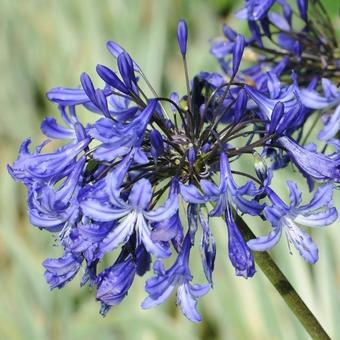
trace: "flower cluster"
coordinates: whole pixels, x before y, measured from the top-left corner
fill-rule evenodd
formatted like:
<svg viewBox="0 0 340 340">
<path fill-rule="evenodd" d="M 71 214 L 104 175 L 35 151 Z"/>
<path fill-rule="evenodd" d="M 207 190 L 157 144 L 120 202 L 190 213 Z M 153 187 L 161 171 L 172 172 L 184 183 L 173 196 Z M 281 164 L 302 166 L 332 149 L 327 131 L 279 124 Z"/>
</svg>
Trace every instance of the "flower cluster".
<svg viewBox="0 0 340 340">
<path fill-rule="evenodd" d="M 168 97 L 159 97 L 139 66 L 121 46 L 109 40 L 107 49 L 117 61 L 117 72 L 99 64 L 95 70 L 105 85 L 96 89 L 87 73 L 80 75 L 80 88 L 54 88 L 47 93 L 47 98 L 58 106 L 62 123 L 48 117 L 42 122 L 41 129 L 48 139 L 31 152 L 29 138 L 22 143 L 17 160 L 7 168 L 14 179 L 25 184 L 28 191 L 28 209 L 30 221 L 35 227 L 57 234 L 63 253 L 61 258 L 44 260 L 45 277 L 51 288 L 61 288 L 82 271 L 81 285 L 95 286 L 103 315 L 123 300 L 137 275 L 142 276 L 152 269 L 155 274 L 147 279 L 145 289 L 147 296 L 142 303 L 142 308 L 150 308 L 164 302 L 175 291 L 180 309 L 188 319 L 198 323 L 201 319 L 197 309 L 197 300 L 212 288 L 216 246 L 210 219 L 222 216 L 228 236 L 228 255 L 237 275 L 247 278 L 255 274 L 253 251 L 266 251 L 276 244 L 284 231 L 288 241 L 310 264 L 318 260 L 318 249 L 309 235 L 299 226 L 316 227 L 326 226 L 337 220 L 337 212 L 332 203 L 332 193 L 340 179 L 340 143 L 338 137 L 340 118 L 340 93 L 333 82 L 339 79 L 340 61 L 336 59 L 337 44 L 329 22 L 320 28 L 309 19 L 308 0 L 297 0 L 298 13 L 284 0 L 248 0 L 236 16 L 248 21 L 251 37 L 247 38 L 224 25 L 224 38 L 213 42 L 211 51 L 222 67 L 222 73 L 201 72 L 190 80 L 187 69 L 187 23 L 179 20 L 177 38 L 184 65 L 187 91 L 183 96 L 173 93 Z M 270 185 L 276 170 L 290 163 L 307 179 L 313 197 L 309 203 L 302 204 L 302 195 L 294 182 L 288 181 L 290 204 L 285 203 Z M 268 221 L 272 229 L 269 234 L 246 242 L 236 222 L 244 213 Z M 199 239 L 202 267 L 206 280 L 204 284 L 194 283 L 189 264 L 190 254 Z M 305 144 L 310 132 L 305 123 L 313 115 L 319 119 L 321 113 L 324 126 L 317 136 L 323 144 L 319 152 L 315 144 Z M 249 154 L 254 160 L 254 168 L 243 171 L 233 170 L 232 163 Z M 79 107 L 90 111 L 95 119 L 85 124 L 80 118 Z M 325 12 L 320 1 L 312 1 L 316 14 L 325 19 Z M 251 66 L 239 68 L 249 54 L 256 57 Z M 165 259 L 172 264 L 165 270 Z M 102 267 L 111 260 L 109 268 Z M 292 27 L 298 21 L 299 29 Z"/>
</svg>

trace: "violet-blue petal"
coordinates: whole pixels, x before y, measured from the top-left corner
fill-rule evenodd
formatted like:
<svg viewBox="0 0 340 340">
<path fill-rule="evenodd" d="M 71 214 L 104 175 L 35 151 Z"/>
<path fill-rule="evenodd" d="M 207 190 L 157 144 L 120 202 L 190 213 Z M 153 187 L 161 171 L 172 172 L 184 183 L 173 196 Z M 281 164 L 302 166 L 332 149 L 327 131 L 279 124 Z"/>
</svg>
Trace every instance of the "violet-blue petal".
<svg viewBox="0 0 340 340">
<path fill-rule="evenodd" d="M 284 110 L 284 104 L 279 101 L 274 105 L 273 111 L 271 115 L 271 119 L 269 127 L 268 134 L 273 134 L 276 129 L 279 122 L 283 114 Z"/>
<path fill-rule="evenodd" d="M 329 140 L 336 136 L 337 134 L 340 130 L 340 104 L 339 104 L 331 115 L 327 122 L 324 124 L 324 128 L 319 132 L 318 137 L 321 140 L 326 141 L 324 140 Z"/>
<path fill-rule="evenodd" d="M 71 253 L 66 253 L 63 257 L 56 259 L 48 259 L 43 262 L 43 266 L 44 266 L 46 270 L 44 274 L 45 278 L 49 285 L 51 289 L 57 288 L 61 288 L 68 282 L 72 280 L 79 270 L 82 262 L 82 258 L 75 256 Z"/>
<path fill-rule="evenodd" d="M 302 198 L 302 194 L 300 190 L 298 188 L 295 182 L 288 180 L 287 183 L 289 190 L 290 193 L 289 196 L 291 204 L 290 207 L 292 208 L 297 206 L 300 205 Z"/>
<path fill-rule="evenodd" d="M 132 91 L 134 86 L 136 86 L 137 81 L 134 72 L 133 62 L 131 58 L 127 52 L 123 52 L 118 56 L 117 61 L 118 68 L 124 83 L 128 89 Z"/>
<path fill-rule="evenodd" d="M 248 241 L 247 244 L 250 249 L 254 251 L 265 251 L 270 250 L 273 246 L 277 244 L 281 236 L 282 232 L 282 228 L 278 227 L 276 227 L 266 236 L 261 236 L 254 239 Z"/>
<path fill-rule="evenodd" d="M 201 203 L 205 203 L 206 201 L 205 197 L 201 194 L 195 186 L 191 184 L 187 185 L 180 183 L 180 191 L 182 196 L 184 200 L 190 203 L 194 203 L 197 204 Z"/>
<path fill-rule="evenodd" d="M 144 216 L 150 221 L 153 222 L 160 222 L 170 218 L 171 217 L 178 211 L 178 199 L 176 194 L 171 194 L 164 204 L 160 207 L 154 210 L 144 212 Z"/>
<path fill-rule="evenodd" d="M 316 263 L 318 259 L 318 249 L 314 242 L 309 234 L 297 227 L 294 223 L 290 223 L 286 228 L 288 228 L 287 236 L 289 240 L 295 247 L 299 252 L 302 257 L 308 262 L 312 264 Z"/>
<path fill-rule="evenodd" d="M 336 208 L 330 208 L 326 210 L 318 213 L 307 215 L 297 215 L 295 218 L 295 222 L 310 227 L 320 227 L 327 226 L 333 223 L 337 220 L 338 216 Z"/>
<path fill-rule="evenodd" d="M 136 222 L 137 218 L 137 214 L 135 212 L 131 212 L 131 213 L 121 220 L 120 223 L 115 226 L 114 227 L 111 232 L 107 234 L 107 235 L 102 241 L 99 246 L 102 253 L 106 253 L 110 252 L 116 248 L 120 245 L 125 244 L 129 239 L 133 232 Z"/>
<path fill-rule="evenodd" d="M 177 292 L 177 304 L 180 308 L 182 312 L 187 318 L 193 322 L 198 323 L 202 320 L 200 315 L 198 311 L 197 310 L 197 300 L 192 294 L 189 283 L 183 283 L 178 287 Z M 207 285 L 205 291 L 203 288 L 202 291 L 202 295 L 207 293 L 210 287 Z"/>
<path fill-rule="evenodd" d="M 153 240 L 151 236 L 151 228 L 150 224 L 146 221 L 143 215 L 139 214 L 138 214 L 136 223 L 136 227 L 138 231 L 139 239 L 144 245 L 148 252 L 154 255 L 158 258 L 166 258 L 170 256 L 171 252 L 163 245 L 159 242 Z"/>
<path fill-rule="evenodd" d="M 67 105 L 76 105 L 83 104 L 89 102 L 89 98 L 83 89 L 79 89 L 57 87 L 48 91 L 46 95 L 49 100 L 57 104 L 66 106 Z"/>
<path fill-rule="evenodd" d="M 106 45 L 109 52 L 117 59 L 120 54 L 124 52 L 126 52 L 127 51 L 123 48 L 117 43 L 112 41 L 108 41 Z M 140 68 L 133 60 L 133 65 L 136 72 L 141 72 Z"/>
<path fill-rule="evenodd" d="M 226 212 L 226 222 L 228 230 L 228 251 L 230 260 L 235 269 L 236 275 L 238 276 L 242 276 L 246 278 L 251 277 L 255 274 L 255 268 L 254 259 L 252 254 L 237 226 L 232 216 L 231 208 L 228 208 Z"/>
<path fill-rule="evenodd" d="M 71 139 L 75 137 L 75 135 L 74 131 L 68 128 L 65 128 L 59 125 L 54 118 L 48 117 L 46 117 L 42 123 L 41 126 L 41 130 L 47 137 L 55 139 Z"/>
<path fill-rule="evenodd" d="M 94 220 L 100 222 L 106 222 L 113 221 L 122 217 L 126 216 L 132 210 L 128 207 L 124 208 L 114 208 L 106 204 L 105 205 L 99 201 L 92 199 L 87 199 L 81 202 L 81 208 L 84 214 Z"/>
<path fill-rule="evenodd" d="M 326 207 L 332 206 L 333 185 L 330 182 L 319 187 L 314 194 L 312 199 L 308 204 L 300 206 L 299 208 L 299 212 L 303 214 L 307 214 L 317 210 L 321 208 Z"/>
<path fill-rule="evenodd" d="M 134 209 L 143 210 L 145 210 L 150 202 L 152 197 L 152 187 L 150 181 L 146 179 L 142 179 L 137 182 L 133 186 L 129 196 L 129 202 Z"/>
<path fill-rule="evenodd" d="M 297 4 L 300 14 L 301 18 L 305 21 L 307 22 L 308 18 L 308 0 L 297 0 Z"/>
</svg>

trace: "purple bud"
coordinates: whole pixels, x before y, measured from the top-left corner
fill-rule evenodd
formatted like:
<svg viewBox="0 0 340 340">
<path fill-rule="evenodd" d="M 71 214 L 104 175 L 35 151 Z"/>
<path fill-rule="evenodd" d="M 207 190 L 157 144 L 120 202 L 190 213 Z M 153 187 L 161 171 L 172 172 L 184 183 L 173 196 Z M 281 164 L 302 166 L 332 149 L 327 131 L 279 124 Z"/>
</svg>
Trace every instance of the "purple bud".
<svg viewBox="0 0 340 340">
<path fill-rule="evenodd" d="M 307 16 L 308 10 L 308 0 L 297 0 L 297 5 L 302 19 L 307 22 L 308 18 L 308 14 Z"/>
<path fill-rule="evenodd" d="M 128 95 L 131 93 L 129 91 L 124 84 L 112 70 L 103 65 L 97 65 L 96 70 L 98 74 L 107 84 L 120 91 Z"/>
<path fill-rule="evenodd" d="M 118 56 L 117 61 L 118 68 L 122 78 L 125 84 L 129 89 L 133 89 L 133 85 L 137 84 L 136 83 L 136 78 L 134 72 L 133 62 L 131 58 L 128 53 L 124 52 Z"/>
<path fill-rule="evenodd" d="M 124 52 L 127 53 L 120 45 L 112 41 L 108 41 L 106 45 L 108 50 L 116 59 L 118 58 L 120 54 Z M 137 72 L 141 72 L 140 68 L 133 60 L 133 66 L 135 71 Z"/>
<path fill-rule="evenodd" d="M 98 89 L 95 92 L 95 96 L 96 100 L 95 105 L 103 112 L 106 117 L 111 118 L 110 112 L 109 111 L 106 97 L 103 92 L 102 90 Z"/>
<path fill-rule="evenodd" d="M 239 68 L 240 63 L 242 58 L 245 45 L 245 40 L 244 36 L 239 34 L 236 38 L 235 40 L 235 44 L 233 50 L 233 76 L 235 76 Z"/>
<path fill-rule="evenodd" d="M 152 130 L 150 133 L 150 142 L 152 147 L 151 152 L 154 158 L 156 158 L 164 153 L 164 147 L 163 140 L 162 136 L 158 130 Z"/>
<path fill-rule="evenodd" d="M 208 143 L 206 143 L 202 146 L 201 151 L 204 153 L 206 153 L 210 151 L 211 147 L 212 146 Z"/>
<path fill-rule="evenodd" d="M 283 11 L 283 14 L 285 18 L 291 26 L 292 20 L 292 13 L 293 13 L 290 5 L 285 2 L 280 3 L 281 6 Z"/>
<path fill-rule="evenodd" d="M 180 51 L 183 56 L 185 56 L 187 48 L 187 41 L 188 31 L 187 24 L 185 20 L 181 19 L 178 23 L 177 32 L 178 46 L 179 44 Z"/>
<path fill-rule="evenodd" d="M 193 146 L 190 146 L 188 152 L 188 160 L 191 168 L 194 163 L 196 159 L 196 152 Z"/>
<path fill-rule="evenodd" d="M 179 97 L 177 93 L 178 92 L 172 92 L 170 95 L 170 100 L 171 100 L 177 105 L 179 105 Z M 177 111 L 176 107 L 172 104 L 170 106 L 172 111 L 174 112 L 178 112 Z"/>
<path fill-rule="evenodd" d="M 94 103 L 96 102 L 95 90 L 92 82 L 88 74 L 84 72 L 84 73 L 81 74 L 80 80 L 84 91 L 90 100 Z"/>
<path fill-rule="evenodd" d="M 225 24 L 224 24 L 223 28 L 223 32 L 226 38 L 230 40 L 230 41 L 234 41 L 236 39 L 237 35 L 237 33 L 229 26 Z"/>
</svg>

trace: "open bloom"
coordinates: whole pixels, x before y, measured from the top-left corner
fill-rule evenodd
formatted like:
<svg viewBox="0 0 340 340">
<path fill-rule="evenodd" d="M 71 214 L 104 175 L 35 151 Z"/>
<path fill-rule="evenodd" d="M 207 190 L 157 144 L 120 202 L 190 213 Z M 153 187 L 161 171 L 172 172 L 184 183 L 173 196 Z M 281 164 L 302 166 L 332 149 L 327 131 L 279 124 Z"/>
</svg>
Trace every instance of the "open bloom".
<svg viewBox="0 0 340 340">
<path fill-rule="evenodd" d="M 113 175 L 108 177 L 107 184 L 109 188 L 108 196 L 111 203 L 104 204 L 98 200 L 90 199 L 86 199 L 80 204 L 85 215 L 96 221 L 102 222 L 117 221 L 119 220 L 119 224 L 111 231 L 103 241 L 100 248 L 104 252 L 110 252 L 118 246 L 126 243 L 134 231 L 137 233 L 137 244 L 143 243 L 148 251 L 158 257 L 167 257 L 170 255 L 169 251 L 158 242 L 152 240 L 151 235 L 152 228 L 151 223 L 160 222 L 170 217 L 175 214 L 178 208 L 177 197 L 174 195 L 168 199 L 163 206 L 155 210 L 149 211 L 147 209 L 152 197 L 152 188 L 151 184 L 148 180 L 144 179 L 139 180 L 133 187 L 129 196 L 128 201 L 123 201 L 119 196 L 119 190 L 115 187 L 115 183 L 112 179 Z"/>
<path fill-rule="evenodd" d="M 248 241 L 248 245 L 252 250 L 263 251 L 270 249 L 279 241 L 282 232 L 285 232 L 287 238 L 289 243 L 293 244 L 303 258 L 310 263 L 315 263 L 318 259 L 318 250 L 311 237 L 306 232 L 299 228 L 300 225 L 311 227 L 322 227 L 332 224 L 337 218 L 337 211 L 332 205 L 332 184 L 327 184 L 319 188 L 315 193 L 309 204 L 301 205 L 301 193 L 293 181 L 288 181 L 288 185 L 290 190 L 290 206 L 286 205 L 273 191 L 269 189 L 269 197 L 273 205 L 265 207 L 264 212 L 267 219 L 272 225 L 273 229 L 267 236 Z"/>
</svg>

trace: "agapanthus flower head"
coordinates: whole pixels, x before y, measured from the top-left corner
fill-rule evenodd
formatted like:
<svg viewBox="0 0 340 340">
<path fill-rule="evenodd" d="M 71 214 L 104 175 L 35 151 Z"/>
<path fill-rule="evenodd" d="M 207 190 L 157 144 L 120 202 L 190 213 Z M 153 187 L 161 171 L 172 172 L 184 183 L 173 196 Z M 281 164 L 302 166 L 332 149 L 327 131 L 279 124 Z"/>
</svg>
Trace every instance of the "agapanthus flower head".
<svg viewBox="0 0 340 340">
<path fill-rule="evenodd" d="M 46 280 L 52 289 L 63 287 L 82 271 L 81 285 L 95 286 L 103 315 L 124 299 L 132 285 L 136 275 L 144 276 L 152 267 L 155 275 L 146 281 L 145 289 L 148 295 L 141 305 L 146 309 L 164 303 L 173 292 L 177 292 L 177 304 L 188 319 L 198 323 L 201 319 L 196 302 L 213 287 L 216 242 L 211 221 L 216 217 L 223 218 L 227 235 L 227 256 L 237 275 L 248 279 L 256 273 L 253 251 L 264 251 L 276 244 L 284 231 L 289 241 L 309 263 L 316 263 L 318 251 L 310 236 L 300 229 L 300 225 L 312 227 L 329 225 L 337 219 L 337 213 L 332 201 L 333 182 L 340 182 L 339 129 L 339 91 L 332 82 L 338 73 L 339 65 L 334 63 L 336 44 L 328 32 L 318 36 L 311 32 L 307 1 L 297 1 L 298 9 L 305 26 L 302 30 L 294 32 L 292 17 L 295 13 L 287 1 L 278 1 L 282 14 L 271 11 L 275 1 L 248 0 L 237 16 L 248 21 L 251 37 L 247 38 L 224 25 L 224 40 L 213 44 L 211 50 L 223 68 L 221 73 L 200 72 L 190 80 L 187 65 L 188 26 L 184 20 L 179 20 L 177 34 L 178 43 L 183 59 L 187 93 L 181 96 L 175 92 L 168 96 L 159 96 L 139 66 L 121 46 L 111 41 L 106 44 L 116 63 L 116 71 L 107 66 L 97 64 L 96 71 L 103 84 L 97 89 L 87 73 L 80 74 L 80 88 L 54 88 L 47 93 L 47 98 L 59 108 L 62 124 L 49 117 L 42 122 L 41 129 L 47 139 L 33 151 L 28 150 L 31 142 L 28 138 L 21 145 L 18 158 L 7 169 L 15 180 L 24 183 L 28 190 L 28 210 L 31 223 L 42 230 L 57 233 L 62 255 L 56 259 L 47 259 L 44 263 Z M 290 205 L 286 204 L 272 188 L 276 168 L 285 167 L 289 162 L 294 163 L 299 172 L 307 178 L 310 189 L 319 186 L 309 204 L 301 204 L 302 194 L 293 182 L 289 181 Z M 246 242 L 238 224 L 243 214 L 267 220 L 273 229 L 269 235 Z M 325 110 L 323 130 L 319 134 L 320 139 L 327 142 L 327 147 L 317 150 L 316 145 L 306 143 L 309 132 L 304 130 L 306 121 L 320 109 Z M 197 285 L 190 266 L 193 247 L 199 247 L 202 274 L 206 281 Z M 244 69 L 245 50 L 254 48 L 260 54 L 253 66 Z M 239 158 L 253 155 L 254 165 L 244 170 L 233 168 Z M 81 121 L 77 113 L 80 106 L 95 114 L 90 122 Z M 263 36 L 280 45 L 280 52 L 265 46 Z M 44 152 L 50 140 L 63 143 L 53 151 Z M 318 73 L 320 68 L 315 59 L 321 53 L 326 65 L 322 65 L 321 82 Z M 106 269 L 99 266 L 107 256 L 115 259 Z"/>
</svg>

